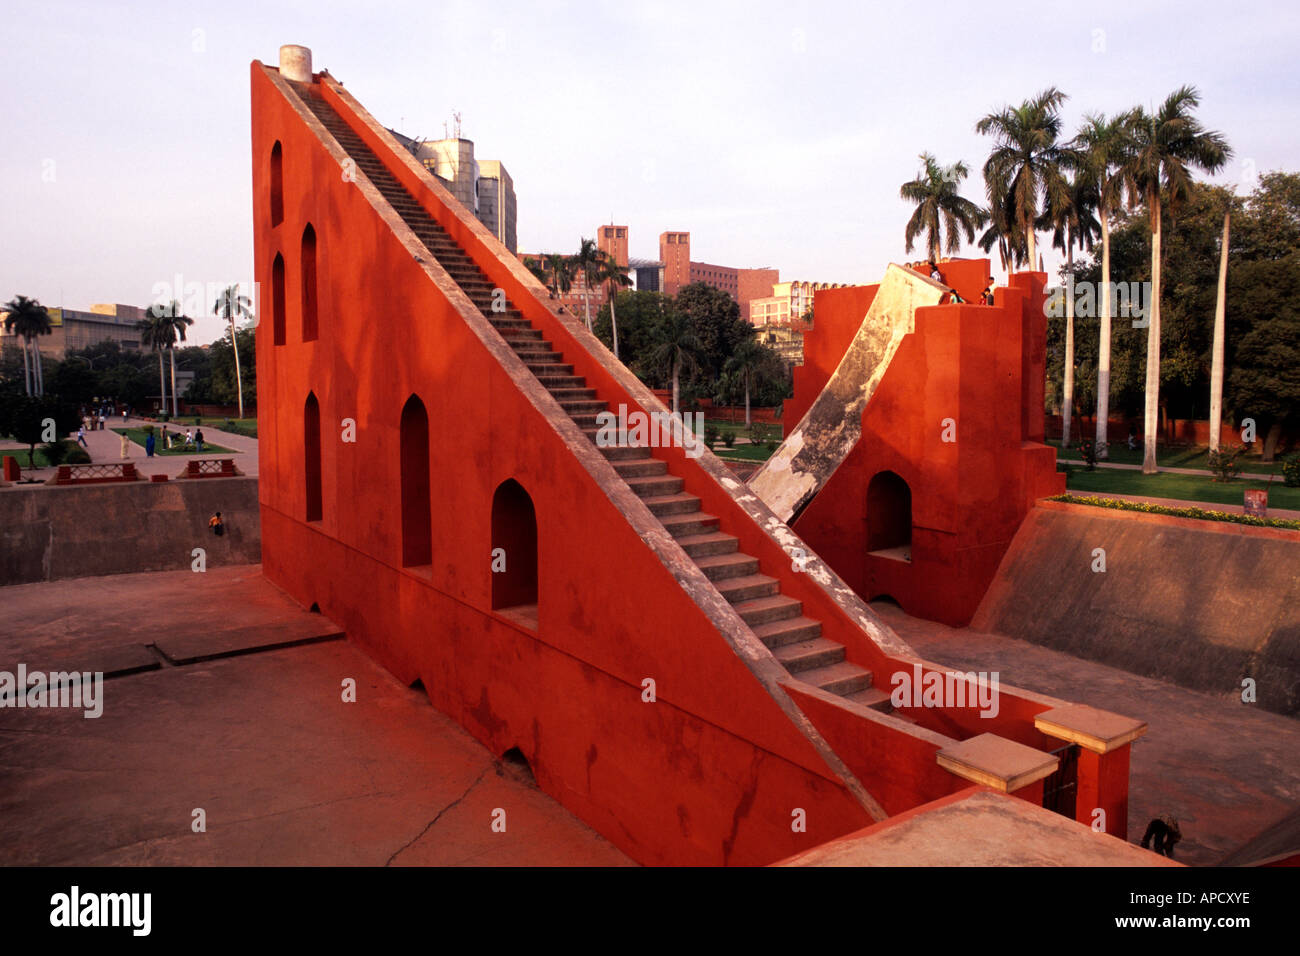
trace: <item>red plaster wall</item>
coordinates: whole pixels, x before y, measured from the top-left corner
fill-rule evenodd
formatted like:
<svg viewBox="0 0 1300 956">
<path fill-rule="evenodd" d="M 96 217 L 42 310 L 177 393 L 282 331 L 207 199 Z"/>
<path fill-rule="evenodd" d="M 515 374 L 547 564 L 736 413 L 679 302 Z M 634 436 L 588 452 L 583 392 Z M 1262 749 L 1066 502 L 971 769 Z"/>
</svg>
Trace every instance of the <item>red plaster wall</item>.
<svg viewBox="0 0 1300 956">
<path fill-rule="evenodd" d="M 860 443 L 793 524 L 798 533 L 866 600 L 888 594 L 911 614 L 962 627 L 970 621 L 1022 519 L 1036 498 L 1064 492 L 1064 478 L 1055 473 L 1055 451 L 1042 443 L 1042 401 L 1045 334 L 1043 274 L 1014 275 L 1012 287 L 995 290 L 995 305 L 945 305 L 917 310 L 914 332 L 906 336 L 863 415 Z M 870 306 L 877 286 L 817 291 L 815 329 L 805 337 L 806 365 L 795 369 L 795 396 L 785 404 L 786 426 L 793 427 L 829 379 Z M 868 554 L 867 491 L 873 475 L 893 470 L 912 490 L 912 562 Z M 959 288 L 986 282 L 988 260 L 953 261 L 940 265 Z M 1037 416 L 1007 402 L 1008 395 L 1036 403 Z M 956 442 L 943 442 L 944 421 L 955 421 Z"/>
</svg>

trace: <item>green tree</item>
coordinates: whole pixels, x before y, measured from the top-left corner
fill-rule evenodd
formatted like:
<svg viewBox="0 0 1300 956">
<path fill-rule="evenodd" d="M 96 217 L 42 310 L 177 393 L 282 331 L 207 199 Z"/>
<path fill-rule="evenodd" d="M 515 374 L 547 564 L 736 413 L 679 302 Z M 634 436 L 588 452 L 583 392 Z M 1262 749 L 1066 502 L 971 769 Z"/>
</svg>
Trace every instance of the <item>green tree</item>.
<svg viewBox="0 0 1300 956">
<path fill-rule="evenodd" d="M 724 365 L 724 372 L 740 377 L 744 387 L 745 421 L 747 426 L 751 424 L 751 410 L 750 406 L 751 386 L 754 378 L 768 359 L 770 350 L 751 338 L 739 344 Z"/>
<path fill-rule="evenodd" d="M 1098 202 L 1096 190 L 1089 177 L 1077 176 L 1069 184 L 1068 189 L 1053 191 L 1049 197 L 1047 207 L 1038 224 L 1040 228 L 1053 230 L 1053 247 L 1064 250 L 1067 258 L 1065 272 L 1068 278 L 1063 293 L 1066 321 L 1062 403 L 1063 447 L 1070 444 L 1074 391 L 1075 354 L 1074 343 L 1074 248 L 1091 250 L 1094 239 L 1101 230 L 1094 215 Z"/>
<path fill-rule="evenodd" d="M 619 359 L 619 345 L 616 309 L 616 300 L 620 290 L 631 285 L 631 279 L 615 258 L 602 252 L 596 272 L 596 281 L 606 285 L 609 293 L 608 301 L 614 358 Z"/>
<path fill-rule="evenodd" d="M 590 291 L 594 287 L 602 253 L 595 240 L 582 237 L 580 241 L 579 251 L 571 258 L 576 272 L 583 280 L 583 293 L 585 320 L 588 331 L 592 331 L 592 321 L 590 307 Z"/>
<path fill-rule="evenodd" d="M 145 317 L 138 322 L 136 326 L 141 333 L 141 343 L 157 353 L 162 413 L 166 415 L 168 410 L 165 371 L 162 352 L 170 348 L 175 339 L 176 332 L 170 316 L 180 311 L 179 303 L 173 300 L 169 306 L 156 303 L 147 310 Z"/>
<path fill-rule="evenodd" d="M 231 285 L 222 292 L 213 305 L 213 313 L 227 321 L 232 344 L 235 340 L 235 324 L 237 318 L 252 318 L 251 299 L 240 294 L 238 285 Z M 235 369 L 238 418 L 244 419 L 244 402 L 239 352 L 237 347 L 232 347 Z"/>
<path fill-rule="evenodd" d="M 969 171 L 964 163 L 958 162 L 950 167 L 941 167 L 933 155 L 927 152 L 920 155 L 922 169 L 917 178 L 902 185 L 899 196 L 917 206 L 905 227 L 905 251 L 910 255 L 918 236 L 924 234 L 930 260 L 937 261 L 944 246 L 943 239 L 946 231 L 946 252 L 955 254 L 960 248 L 961 234 L 965 233 L 967 243 L 975 240 L 975 229 L 983 223 L 984 215 L 979 206 L 958 194 L 959 183 L 968 176 Z"/>
<path fill-rule="evenodd" d="M 1061 133 L 1060 108 L 1067 96 L 1052 86 L 1015 108 L 1005 107 L 999 112 L 988 114 L 976 123 L 976 133 L 994 136 L 994 145 L 983 169 L 987 191 L 994 209 L 990 214 L 994 221 L 1003 223 L 1007 231 L 1014 230 L 1024 237 L 1025 254 L 1032 270 L 1037 260 L 1035 230 L 1039 215 L 1040 194 L 1048 196 L 1067 188 L 1062 171 L 1073 162 L 1072 150 L 1058 141 Z"/>
<path fill-rule="evenodd" d="M 1097 214 L 1101 230 L 1100 312 L 1099 351 L 1096 366 L 1096 425 L 1095 440 L 1099 459 L 1108 458 L 1108 422 L 1110 410 L 1111 342 L 1112 305 L 1111 294 L 1110 231 L 1112 214 L 1122 206 L 1128 181 L 1125 165 L 1132 146 L 1132 128 L 1138 113 L 1132 110 L 1109 117 L 1099 113 L 1088 114 L 1073 144 L 1079 161 L 1079 175 L 1089 180 L 1096 197 Z"/>
<path fill-rule="evenodd" d="M 39 347 L 39 336 L 51 333 L 52 327 L 47 309 L 36 300 L 19 294 L 3 306 L 5 312 L 4 325 L 7 332 L 16 335 L 24 341 L 23 352 L 25 383 L 28 396 L 43 394 L 43 375 Z"/>
<path fill-rule="evenodd" d="M 647 361 L 667 370 L 671 381 L 673 414 L 680 413 L 680 377 L 683 370 L 689 370 L 697 366 L 701 347 L 690 318 L 678 311 L 670 311 L 657 322 L 652 333 L 653 345 L 647 356 Z"/>
<path fill-rule="evenodd" d="M 1263 460 L 1273 461 L 1281 435 L 1300 426 L 1300 251 L 1284 258 L 1247 260 L 1232 267 L 1233 280 L 1229 287 L 1227 309 L 1229 331 L 1235 342 L 1228 384 L 1228 399 L 1238 419 L 1253 418 L 1263 439 Z"/>
<path fill-rule="evenodd" d="M 1163 216 L 1166 209 L 1172 220 L 1187 197 L 1194 181 L 1191 171 L 1198 168 L 1211 174 L 1221 168 L 1232 154 L 1225 138 L 1219 133 L 1205 130 L 1193 112 L 1199 104 L 1199 95 L 1193 87 L 1185 86 L 1174 91 L 1155 112 L 1140 111 L 1133 123 L 1133 148 L 1125 168 L 1146 208 L 1152 237 L 1151 254 L 1151 289 L 1147 333 L 1147 351 L 1143 473 L 1153 474 L 1158 471 L 1156 456 L 1161 356 L 1161 247 Z"/>
</svg>

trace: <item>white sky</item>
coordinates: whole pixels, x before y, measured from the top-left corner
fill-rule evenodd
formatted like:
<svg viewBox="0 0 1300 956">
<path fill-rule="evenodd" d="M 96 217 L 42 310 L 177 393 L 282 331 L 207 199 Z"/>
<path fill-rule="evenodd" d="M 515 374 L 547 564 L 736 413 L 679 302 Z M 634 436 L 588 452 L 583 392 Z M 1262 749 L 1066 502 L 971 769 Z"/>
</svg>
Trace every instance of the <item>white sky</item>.
<svg viewBox="0 0 1300 956">
<path fill-rule="evenodd" d="M 502 159 L 516 183 L 520 249 L 570 249 L 609 219 L 629 226 L 632 256 L 655 257 L 660 231 L 689 230 L 695 260 L 742 267 L 776 266 L 784 279 L 877 282 L 887 262 L 903 260 L 902 234 L 910 209 L 897 197 L 923 150 L 973 166 L 965 195 L 982 202 L 980 170 L 989 142 L 972 131 L 979 116 L 1054 84 L 1067 92 L 1066 125 L 1072 132 L 1085 112 L 1156 103 L 1181 83 L 1200 87 L 1202 121 L 1227 135 L 1237 154 L 1219 182 L 1243 183 L 1253 170 L 1297 169 L 1300 17 L 1293 2 L 1007 3 L 695 2 L 533 2 L 268 3 L 8 3 L 3 14 L 5 57 L 0 62 L 0 210 L 0 302 L 20 293 L 75 309 L 99 302 L 149 303 L 156 283 L 252 281 L 248 65 L 253 58 L 276 64 L 281 43 L 306 44 L 381 122 L 413 135 L 438 138 L 456 109 L 480 159 Z M 221 332 L 211 315 L 191 332 L 191 341 L 208 342 Z"/>
</svg>

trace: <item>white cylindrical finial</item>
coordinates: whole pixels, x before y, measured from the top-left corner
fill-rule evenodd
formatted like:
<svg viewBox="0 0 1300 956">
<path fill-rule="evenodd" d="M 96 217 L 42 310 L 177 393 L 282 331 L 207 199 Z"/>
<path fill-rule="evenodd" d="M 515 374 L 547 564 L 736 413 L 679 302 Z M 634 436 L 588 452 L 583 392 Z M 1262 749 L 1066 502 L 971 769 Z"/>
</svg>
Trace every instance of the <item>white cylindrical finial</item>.
<svg viewBox="0 0 1300 956">
<path fill-rule="evenodd" d="M 300 82 L 312 82 L 312 56 L 310 48 L 300 45 L 285 45 L 280 47 L 279 58 L 281 75 L 290 80 Z"/>
</svg>

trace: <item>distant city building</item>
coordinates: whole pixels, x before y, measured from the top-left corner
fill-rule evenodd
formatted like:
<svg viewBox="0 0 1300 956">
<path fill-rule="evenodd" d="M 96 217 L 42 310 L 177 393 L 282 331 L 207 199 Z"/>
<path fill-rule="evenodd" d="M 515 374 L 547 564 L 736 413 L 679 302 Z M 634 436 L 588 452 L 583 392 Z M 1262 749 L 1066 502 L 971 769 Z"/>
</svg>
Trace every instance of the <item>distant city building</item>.
<svg viewBox="0 0 1300 956">
<path fill-rule="evenodd" d="M 39 345 L 42 356 L 63 360 L 69 352 L 82 349 L 108 341 L 115 341 L 124 349 L 137 350 L 141 349 L 141 335 L 135 324 L 145 317 L 145 307 L 117 304 L 95 304 L 87 311 L 59 308 L 47 308 L 52 328 L 51 334 L 39 337 Z M 22 341 L 16 336 L 5 332 L 0 323 L 0 347 L 18 347 Z M 1 320 L 8 313 L 0 313 Z"/>
<path fill-rule="evenodd" d="M 778 326 L 790 328 L 799 328 L 805 325 L 805 318 L 812 310 L 814 293 L 822 289 L 838 288 L 841 284 L 799 281 L 773 282 L 769 295 L 751 300 L 748 320 L 755 326 Z"/>
<path fill-rule="evenodd" d="M 473 141 L 457 137 L 433 141 L 416 140 L 390 129 L 390 133 L 430 171 L 466 209 L 470 211 L 513 253 L 517 252 L 517 202 L 512 178 L 499 160 L 475 160 Z"/>
<path fill-rule="evenodd" d="M 598 247 L 617 262 L 623 269 L 628 269 L 629 265 L 628 244 L 628 230 L 626 226 L 610 225 L 600 227 L 598 238 Z"/>
</svg>

